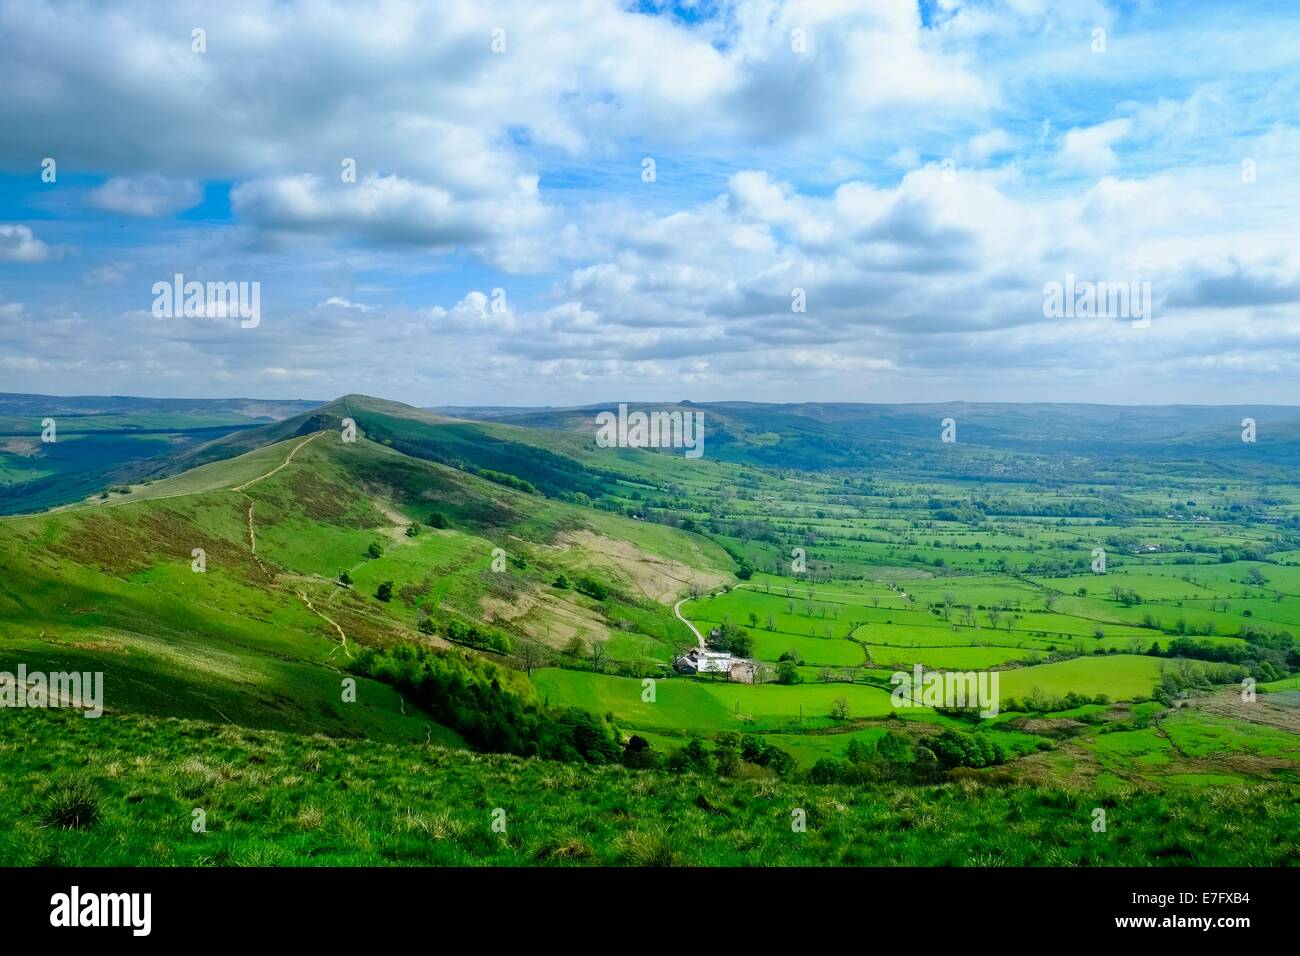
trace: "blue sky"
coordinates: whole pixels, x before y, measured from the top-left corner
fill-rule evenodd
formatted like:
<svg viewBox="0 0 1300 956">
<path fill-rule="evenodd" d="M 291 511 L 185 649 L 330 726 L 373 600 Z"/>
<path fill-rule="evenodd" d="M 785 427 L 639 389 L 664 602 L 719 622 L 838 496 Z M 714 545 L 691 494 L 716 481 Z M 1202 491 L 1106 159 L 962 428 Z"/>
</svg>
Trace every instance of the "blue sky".
<svg viewBox="0 0 1300 956">
<path fill-rule="evenodd" d="M 29 392 L 322 398 L 360 391 L 420 404 L 568 404 L 626 399 L 911 401 L 1292 402 L 1300 363 L 1300 43 L 1300 10 L 1292 3 L 1105 3 L 1092 0 L 824 0 L 820 2 L 302 2 L 81 4 L 0 3 L 0 389 Z M 259 283 L 261 313 L 254 328 L 219 310 L 193 317 L 155 317 L 152 287 L 178 273 L 196 281 Z M 1095 283 L 1151 283 L 1150 324 L 1121 315 L 1045 317 L 1043 288 L 1068 276 Z M 345 159 L 355 160 L 355 182 L 340 176 Z"/>
</svg>

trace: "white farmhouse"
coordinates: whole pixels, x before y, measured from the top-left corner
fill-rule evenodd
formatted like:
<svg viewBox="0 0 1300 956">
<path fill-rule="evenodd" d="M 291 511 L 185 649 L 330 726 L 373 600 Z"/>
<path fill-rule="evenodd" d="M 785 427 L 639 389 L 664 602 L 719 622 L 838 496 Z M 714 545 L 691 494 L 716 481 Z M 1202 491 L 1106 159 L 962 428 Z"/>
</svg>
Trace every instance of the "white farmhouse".
<svg viewBox="0 0 1300 956">
<path fill-rule="evenodd" d="M 688 673 L 730 673 L 733 661 L 730 652 L 694 647 L 685 655 L 677 659 L 678 669 Z"/>
</svg>

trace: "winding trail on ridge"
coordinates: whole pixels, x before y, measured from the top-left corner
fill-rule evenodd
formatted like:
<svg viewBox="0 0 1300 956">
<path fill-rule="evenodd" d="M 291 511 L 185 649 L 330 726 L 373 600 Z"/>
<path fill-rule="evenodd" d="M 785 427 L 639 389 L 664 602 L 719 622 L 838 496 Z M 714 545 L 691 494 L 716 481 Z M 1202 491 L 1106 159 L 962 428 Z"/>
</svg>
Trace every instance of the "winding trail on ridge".
<svg viewBox="0 0 1300 956">
<path fill-rule="evenodd" d="M 294 593 L 300 598 L 311 612 L 328 623 L 339 634 L 340 642 L 329 654 L 330 659 L 341 649 L 348 658 L 352 658 L 348 645 L 346 634 L 340 625 L 334 620 L 315 608 L 305 591 L 293 589 Z M 248 501 L 247 522 L 251 554 L 261 570 L 273 581 L 278 583 L 278 575 L 267 566 L 257 554 L 254 520 L 254 499 L 245 495 Z M 298 450 L 325 432 L 316 432 L 293 447 L 289 452 L 283 462 L 270 470 L 232 489 L 241 493 L 249 486 L 278 472 L 289 465 L 298 451 Z"/>
<path fill-rule="evenodd" d="M 261 475 L 255 477 L 233 488 L 234 491 L 242 491 L 248 487 L 278 472 L 290 464 L 297 452 L 308 443 L 319 437 L 325 432 L 321 431 L 312 434 L 291 449 L 282 463 Z"/>
</svg>

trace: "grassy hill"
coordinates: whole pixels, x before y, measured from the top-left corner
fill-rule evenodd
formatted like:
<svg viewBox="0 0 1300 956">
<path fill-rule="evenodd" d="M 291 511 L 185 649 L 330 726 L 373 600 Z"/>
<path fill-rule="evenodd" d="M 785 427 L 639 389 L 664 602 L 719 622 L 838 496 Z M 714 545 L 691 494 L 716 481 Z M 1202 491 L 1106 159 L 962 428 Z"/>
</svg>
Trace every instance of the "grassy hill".
<svg viewBox="0 0 1300 956">
<path fill-rule="evenodd" d="M 119 758 L 102 766 L 60 753 L 53 778 L 90 791 L 102 817 L 90 833 L 54 835 L 4 851 L 24 860 L 140 859 L 146 844 L 121 834 L 134 825 L 167 826 L 176 809 L 149 780 L 168 780 L 222 808 L 223 836 L 207 843 L 155 838 L 148 852 L 180 862 L 426 861 L 557 862 L 919 862 L 926 851 L 947 859 L 976 848 L 925 833 L 894 849 L 857 833 L 872 818 L 916 810 L 975 828 L 1027 813 L 1036 833 L 1084 803 L 1180 814 L 1190 789 L 1227 806 L 1222 787 L 1246 788 L 1259 833 L 1287 823 L 1274 804 L 1300 782 L 1300 733 L 1289 683 L 1300 670 L 1300 487 L 1196 467 L 1160 478 L 1065 468 L 1069 454 L 1044 457 L 1055 477 L 1012 472 L 1028 459 L 987 447 L 932 469 L 900 439 L 870 468 L 826 468 L 827 458 L 790 459 L 790 448 L 821 444 L 852 460 L 859 407 L 726 405 L 732 452 L 697 459 L 637 449 L 600 449 L 569 411 L 521 425 L 504 411 L 473 421 L 363 396 L 348 397 L 155 459 L 160 474 L 35 515 L 0 517 L 0 669 L 103 671 L 106 717 L 75 726 Z M 625 806 L 606 790 L 632 787 L 636 811 L 693 823 L 653 792 L 673 779 L 676 796 L 730 809 L 736 827 L 765 827 L 779 802 L 847 807 L 825 818 L 841 849 L 816 841 L 720 845 L 619 826 L 553 847 L 537 832 L 516 842 L 475 835 L 477 803 L 433 815 L 422 807 L 433 787 L 480 800 L 492 780 L 536 825 L 585 827 L 585 810 L 535 797 L 546 780 L 573 778 L 565 762 L 482 756 L 483 749 L 651 769 L 585 771 L 582 806 Z M 925 670 L 995 670 L 1001 683 L 1002 711 L 987 721 L 951 708 L 893 706 L 891 675 L 919 664 Z M 1109 848 L 1071 838 L 1036 858 L 1008 845 L 989 861 L 1136 861 L 1143 852 L 1208 861 L 1218 819 L 1171 837 L 1152 826 Z M 696 639 L 674 610 L 759 664 L 759 684 L 674 674 L 672 658 Z M 65 715 L 2 710 L 6 729 L 37 746 Z M 37 827 L 66 794 L 38 786 L 11 814 L 19 832 Z M 354 807 L 350 792 L 363 759 L 386 785 L 384 806 Z M 112 768 L 144 751 L 158 754 L 124 782 Z M 209 750 L 191 745 L 197 723 L 221 734 Z M 255 752 L 278 776 L 243 769 L 241 751 Z M 1089 566 L 1099 545 L 1110 556 L 1103 574 Z M 37 772 L 10 749 L 3 758 L 27 775 Z M 1258 703 L 1238 693 L 1244 679 L 1259 683 Z M 453 834 L 438 849 L 426 846 L 433 831 Z M 783 466 L 761 467 L 765 446 Z"/>
<path fill-rule="evenodd" d="M 135 717 L 95 721 L 64 713 L 28 712 L 9 725 L 0 746 L 0 860 L 12 865 L 390 865 L 725 865 L 730 866 L 849 865 L 961 866 L 1186 864 L 1272 866 L 1294 863 L 1300 851 L 1300 803 L 1280 784 L 1217 792 L 1208 813 L 1202 790 L 1154 792 L 1123 788 L 1101 798 L 1042 785 L 1020 786 L 972 777 L 938 786 L 881 785 L 871 788 L 721 779 L 470 754 L 424 743 L 404 746 Z M 1097 834 L 1091 826 L 1097 806 L 1107 811 L 1107 830 Z M 797 810 L 807 817 L 803 833 L 791 827 Z M 203 810 L 206 830 L 194 832 L 195 810 Z"/>
<path fill-rule="evenodd" d="M 670 611 L 652 597 L 697 576 L 717 582 L 728 560 L 721 550 L 671 530 L 544 499 L 448 467 L 413 459 L 363 437 L 349 444 L 332 430 L 286 440 L 115 496 L 44 515 L 4 519 L 0 527 L 0 613 L 11 625 L 0 639 L 0 670 L 23 659 L 32 669 L 108 670 L 110 711 L 207 718 L 249 725 L 405 739 L 426 738 L 430 723 L 404 708 L 393 692 L 376 684 L 354 709 L 339 704 L 340 669 L 359 645 L 448 642 L 417 629 L 421 620 L 507 623 L 512 632 L 557 644 L 576 634 L 606 634 L 615 627 L 597 604 L 572 592 L 558 597 L 549 586 L 556 575 L 599 572 L 649 630 L 669 628 Z M 380 602 L 373 595 L 382 582 L 395 581 L 395 599 Z M 510 572 L 491 571 L 496 548 L 511 557 Z M 193 571 L 195 548 L 204 551 L 205 571 Z M 354 579 L 351 588 L 337 583 L 343 570 Z M 426 526 L 435 511 L 447 527 Z"/>
<path fill-rule="evenodd" d="M 318 403 L 251 399 L 197 400 L 94 396 L 70 397 L 0 393 L 0 514 L 27 512 L 58 506 L 100 490 L 184 469 L 183 453 L 230 434 L 299 414 Z M 53 441 L 41 441 L 50 420 L 54 423 Z"/>
</svg>

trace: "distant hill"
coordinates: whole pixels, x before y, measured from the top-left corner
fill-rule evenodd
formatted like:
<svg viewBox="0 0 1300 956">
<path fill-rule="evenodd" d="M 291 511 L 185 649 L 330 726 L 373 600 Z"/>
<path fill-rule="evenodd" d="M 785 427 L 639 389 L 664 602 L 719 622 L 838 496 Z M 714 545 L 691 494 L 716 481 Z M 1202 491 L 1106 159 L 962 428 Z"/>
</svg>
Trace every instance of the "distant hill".
<svg viewBox="0 0 1300 956">
<path fill-rule="evenodd" d="M 154 480 L 316 430 L 340 428 L 349 417 L 366 436 L 411 456 L 481 474 L 511 474 L 547 497 L 599 497 L 621 478 L 645 472 L 643 456 L 595 448 L 595 415 L 616 408 L 618 403 L 561 408 L 457 407 L 425 409 L 354 393 L 326 403 L 249 399 L 201 400 L 0 395 L 0 514 L 29 512 L 73 502 L 102 489 Z M 1300 408 L 1289 406 L 1116 406 L 1093 404 L 937 403 L 933 404 L 761 403 L 737 402 L 628 403 L 630 410 L 701 411 L 705 417 L 705 456 L 712 460 L 782 470 L 886 469 L 908 475 L 1004 481 L 1115 474 L 1198 473 L 1277 481 L 1300 464 Z M 40 442 L 41 421 L 49 416 L 57 421 L 59 442 Z M 1242 419 L 1256 420 L 1257 442 L 1241 442 Z M 956 444 L 939 440 L 944 419 L 956 420 Z"/>
<path fill-rule="evenodd" d="M 154 475 L 175 472 L 169 462 L 186 451 L 228 434 L 297 415 L 319 403 L 299 400 L 233 399 L 162 399 L 116 396 L 49 396 L 0 392 L 0 514 L 34 511 L 63 504 L 108 486 L 128 484 Z M 51 419 L 54 423 L 53 442 L 41 440 Z"/>
<path fill-rule="evenodd" d="M 879 466 L 902 467 L 920 473 L 954 474 L 967 467 L 972 476 L 993 477 L 1011 461 L 989 457 L 989 451 L 1030 458 L 1011 470 L 1034 468 L 1034 456 L 1079 455 L 1086 467 L 1102 469 L 1122 463 L 1197 460 L 1241 472 L 1265 475 L 1300 464 L 1300 406 L 1117 406 L 1097 404 L 936 403 L 912 404 L 688 402 L 680 403 L 628 403 L 629 410 L 691 410 L 705 413 L 707 454 L 728 460 L 773 467 L 812 470 Z M 594 435 L 596 414 L 617 408 L 617 402 L 568 408 L 456 409 L 459 415 L 497 423 Z M 957 444 L 945 446 L 939 440 L 944 418 L 956 420 Z M 1257 422 L 1257 442 L 1241 442 L 1242 420 L 1249 417 Z"/>
</svg>

